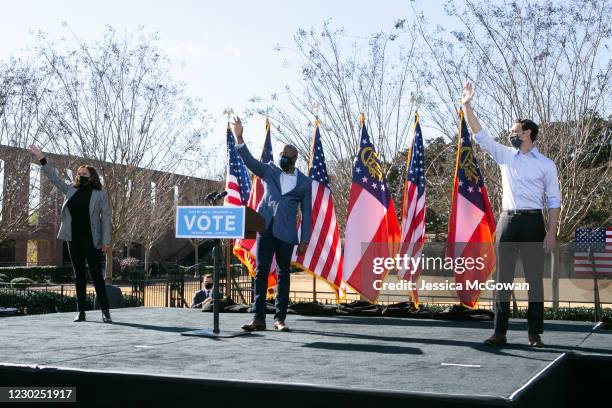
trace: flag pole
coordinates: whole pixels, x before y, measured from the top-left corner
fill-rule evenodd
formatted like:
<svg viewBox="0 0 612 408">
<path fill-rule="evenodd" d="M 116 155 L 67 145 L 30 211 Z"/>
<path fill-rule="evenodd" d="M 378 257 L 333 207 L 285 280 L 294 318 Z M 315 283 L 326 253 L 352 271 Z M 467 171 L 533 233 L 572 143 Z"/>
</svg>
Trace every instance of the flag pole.
<svg viewBox="0 0 612 408">
<path fill-rule="evenodd" d="M 232 244 L 232 240 L 226 240 L 226 274 L 225 297 L 230 297 L 231 293 L 231 283 L 232 285 L 231 276 L 231 258 Z M 227 129 L 230 129 L 231 116 L 235 113 L 231 107 L 226 107 L 222 113 L 227 117 Z"/>
<path fill-rule="evenodd" d="M 359 118 L 360 128 L 364 128 L 363 127 L 365 123 L 365 116 L 363 112 L 361 112 Z M 374 303 L 372 302 L 362 294 L 359 291 L 360 300 L 369 302 L 370 303 Z"/>
<path fill-rule="evenodd" d="M 319 120 L 318 115 L 319 105 L 317 101 L 313 100 L 312 104 L 312 108 L 315 119 L 314 125 L 315 129 L 315 133 L 313 135 L 316 135 L 316 130 L 319 124 Z M 312 279 L 312 292 L 313 302 L 317 302 L 317 279 L 315 274 L 313 272 Z M 311 148 L 308 166 L 309 169 L 312 161 L 314 142 L 314 136 L 313 137 L 313 143 Z"/>
</svg>

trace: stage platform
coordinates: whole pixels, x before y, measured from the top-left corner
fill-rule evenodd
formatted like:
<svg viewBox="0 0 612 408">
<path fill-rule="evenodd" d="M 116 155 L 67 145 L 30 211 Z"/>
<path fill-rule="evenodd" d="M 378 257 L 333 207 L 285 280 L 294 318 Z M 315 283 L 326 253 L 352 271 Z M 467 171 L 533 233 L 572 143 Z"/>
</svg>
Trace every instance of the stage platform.
<svg viewBox="0 0 612 408">
<path fill-rule="evenodd" d="M 543 339 L 547 348 L 537 349 L 527 347 L 526 321 L 511 321 L 507 347 L 495 348 L 483 345 L 482 341 L 492 333 L 492 322 L 469 322 L 371 317 L 324 317 L 289 315 L 287 322 L 293 330 L 289 334 L 272 330 L 272 316 L 268 316 L 268 330 L 234 338 L 218 339 L 181 336 L 182 332 L 212 327 L 212 314 L 193 309 L 155 308 L 130 308 L 111 311 L 114 324 L 102 324 L 99 311 L 88 312 L 88 322 L 72 323 L 73 313 L 0 318 L 0 386 L 37 385 L 77 386 L 77 399 L 82 403 L 105 405 L 121 402 L 128 405 L 153 401 L 159 403 L 205 403 L 212 395 L 231 405 L 256 401 L 273 404 L 286 400 L 288 405 L 351 406 L 411 403 L 415 406 L 538 406 L 568 406 L 582 402 L 600 387 L 608 387 L 612 380 L 612 331 L 595 330 L 591 322 L 546 321 Z M 220 316 L 222 329 L 237 329 L 250 319 L 250 315 L 225 313 Z"/>
</svg>

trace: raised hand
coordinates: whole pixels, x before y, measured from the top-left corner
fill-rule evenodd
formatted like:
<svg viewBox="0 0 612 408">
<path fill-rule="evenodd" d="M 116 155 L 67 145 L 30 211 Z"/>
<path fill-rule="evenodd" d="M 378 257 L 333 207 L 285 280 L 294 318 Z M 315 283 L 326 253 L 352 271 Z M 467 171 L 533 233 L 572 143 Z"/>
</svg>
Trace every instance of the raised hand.
<svg viewBox="0 0 612 408">
<path fill-rule="evenodd" d="M 236 116 L 233 123 L 232 122 L 233 128 L 233 132 L 237 140 L 237 143 L 240 144 L 244 143 L 243 137 L 243 127 L 240 118 Z"/>
<path fill-rule="evenodd" d="M 28 147 L 28 151 L 40 160 L 40 159 L 44 158 L 44 154 L 43 153 L 36 145 L 32 144 Z"/>
<path fill-rule="evenodd" d="M 464 86 L 464 88 L 462 94 L 462 104 L 464 105 L 468 105 L 470 104 L 472 100 L 474 95 L 474 91 L 473 86 L 471 82 L 467 81 Z"/>
</svg>

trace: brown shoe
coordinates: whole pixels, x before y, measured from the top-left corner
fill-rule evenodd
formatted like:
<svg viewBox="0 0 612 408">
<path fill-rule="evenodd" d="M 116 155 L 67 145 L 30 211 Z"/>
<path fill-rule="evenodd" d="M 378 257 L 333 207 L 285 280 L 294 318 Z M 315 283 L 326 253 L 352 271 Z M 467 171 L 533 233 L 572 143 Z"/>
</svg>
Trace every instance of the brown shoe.
<svg viewBox="0 0 612 408">
<path fill-rule="evenodd" d="M 266 323 L 257 319 L 253 319 L 249 324 L 246 324 L 241 327 L 243 330 L 251 332 L 252 331 L 259 331 L 266 330 Z"/>
<path fill-rule="evenodd" d="M 484 341 L 484 344 L 492 346 L 501 346 L 507 344 L 507 340 L 505 335 L 503 334 L 495 333 L 489 338 Z"/>
<path fill-rule="evenodd" d="M 275 320 L 274 327 L 275 329 L 283 332 L 286 332 L 290 331 L 289 327 L 286 325 L 284 321 L 278 320 L 276 322 Z"/>
<path fill-rule="evenodd" d="M 529 337 L 529 345 L 532 346 L 530 347 L 541 348 L 545 346 L 541 339 L 540 335 L 537 334 L 533 335 L 530 334 Z"/>
</svg>

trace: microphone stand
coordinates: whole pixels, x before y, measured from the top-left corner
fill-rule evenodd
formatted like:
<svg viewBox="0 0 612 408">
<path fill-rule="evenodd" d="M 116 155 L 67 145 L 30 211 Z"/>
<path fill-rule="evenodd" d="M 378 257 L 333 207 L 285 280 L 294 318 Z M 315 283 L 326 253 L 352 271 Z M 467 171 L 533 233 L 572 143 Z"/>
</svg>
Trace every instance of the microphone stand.
<svg viewBox="0 0 612 408">
<path fill-rule="evenodd" d="M 213 329 L 203 329 L 185 332 L 180 335 L 202 337 L 227 338 L 250 334 L 251 333 L 243 330 L 235 331 L 221 331 L 219 327 L 219 281 L 221 262 L 222 239 L 217 238 L 213 239 L 214 245 L 212 250 L 213 252 Z M 210 206 L 216 206 L 218 200 L 224 197 L 228 193 L 225 191 L 220 192 L 214 192 L 207 195 L 206 200 Z M 227 292 L 229 289 L 230 282 L 227 282 L 226 287 Z"/>
</svg>

